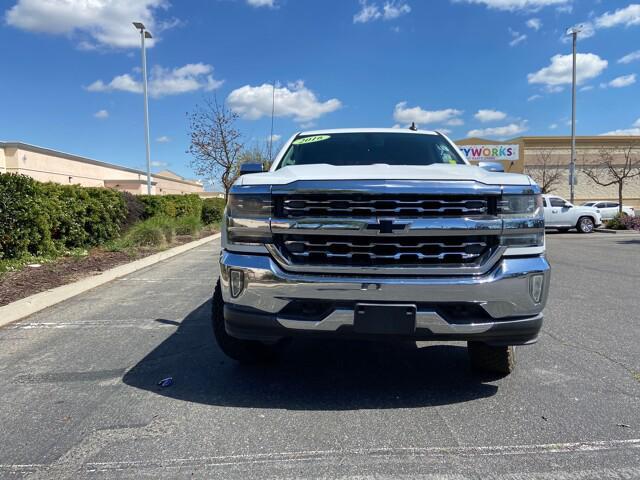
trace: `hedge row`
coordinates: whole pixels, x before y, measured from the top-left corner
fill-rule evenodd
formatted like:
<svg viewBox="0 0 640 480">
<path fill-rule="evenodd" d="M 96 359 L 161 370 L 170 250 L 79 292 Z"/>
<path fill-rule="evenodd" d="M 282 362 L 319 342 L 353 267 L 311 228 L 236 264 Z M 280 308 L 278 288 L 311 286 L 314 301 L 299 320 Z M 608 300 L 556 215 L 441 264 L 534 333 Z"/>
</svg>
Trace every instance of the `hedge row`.
<svg viewBox="0 0 640 480">
<path fill-rule="evenodd" d="M 122 193 L 102 188 L 84 188 L 72 185 L 44 184 L 22 175 L 10 174 L 0 174 L 0 258 L 19 258 L 29 254 L 36 255 L 54 254 L 66 249 L 96 245 L 112 239 L 118 235 L 127 216 L 126 203 Z"/>
<path fill-rule="evenodd" d="M 220 198 L 208 198 L 203 200 L 202 215 L 201 217 L 204 224 L 211 224 L 220 222 L 222 219 L 226 203 L 224 199 Z"/>
<path fill-rule="evenodd" d="M 29 255 L 52 255 L 71 248 L 95 246 L 113 239 L 143 220 L 155 217 L 168 217 L 174 219 L 201 219 L 205 225 L 221 221 L 225 203 L 222 199 L 202 199 L 196 195 L 139 196 L 102 188 L 87 188 L 74 185 L 63 185 L 38 182 L 27 176 L 12 174 L 0 174 L 0 259 L 20 258 Z"/>
<path fill-rule="evenodd" d="M 144 206 L 144 217 L 145 219 L 157 216 L 166 216 L 171 218 L 192 217 L 201 217 L 203 201 L 198 195 L 192 194 L 187 195 L 175 195 L 153 196 L 144 195 L 138 197 Z"/>
</svg>

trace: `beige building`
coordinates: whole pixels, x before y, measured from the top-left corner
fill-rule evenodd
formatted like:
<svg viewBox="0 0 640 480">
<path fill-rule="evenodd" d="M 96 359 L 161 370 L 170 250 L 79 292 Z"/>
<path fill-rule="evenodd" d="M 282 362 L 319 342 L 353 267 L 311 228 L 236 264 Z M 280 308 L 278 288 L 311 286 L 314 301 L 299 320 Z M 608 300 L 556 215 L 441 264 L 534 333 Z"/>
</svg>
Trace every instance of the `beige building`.
<svg viewBox="0 0 640 480">
<path fill-rule="evenodd" d="M 557 180 L 549 192 L 569 199 L 570 194 L 569 175 L 569 166 L 571 155 L 571 136 L 524 136 L 504 141 L 495 141 L 478 138 L 471 138 L 455 141 L 461 148 L 468 146 L 511 146 L 519 153 L 512 158 L 499 159 L 504 165 L 506 171 L 521 173 L 526 172 L 541 184 L 543 172 L 548 176 L 557 172 Z M 575 193 L 575 203 L 579 204 L 589 200 L 618 200 L 618 191 L 616 185 L 605 187 L 599 185 L 588 177 L 583 171 L 592 168 L 603 178 L 602 160 L 610 155 L 614 165 L 623 164 L 626 151 L 633 147 L 632 155 L 636 162 L 640 162 L 640 136 L 577 136 L 576 141 L 576 153 L 577 159 Z M 625 204 L 640 208 L 640 175 L 628 181 L 623 192 Z M 473 157 L 469 160 L 474 161 Z"/>
<path fill-rule="evenodd" d="M 73 184 L 89 187 L 102 187 L 111 188 L 136 194 L 147 194 L 147 177 L 146 172 L 127 167 L 120 166 L 62 152 L 18 142 L 0 142 L 0 173 L 16 173 L 26 175 L 42 182 L 53 182 L 61 184 Z M 202 183 L 181 177 L 172 172 L 166 170 L 155 174 L 151 174 L 152 193 L 157 195 L 199 193 L 204 191 Z"/>
</svg>

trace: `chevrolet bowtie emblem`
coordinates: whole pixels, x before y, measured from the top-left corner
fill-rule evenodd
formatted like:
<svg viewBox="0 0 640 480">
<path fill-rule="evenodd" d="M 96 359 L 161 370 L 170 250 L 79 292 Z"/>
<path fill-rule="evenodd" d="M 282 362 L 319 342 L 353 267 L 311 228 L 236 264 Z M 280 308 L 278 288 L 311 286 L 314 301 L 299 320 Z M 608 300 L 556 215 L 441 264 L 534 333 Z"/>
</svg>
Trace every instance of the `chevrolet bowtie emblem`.
<svg viewBox="0 0 640 480">
<path fill-rule="evenodd" d="M 404 230 L 407 226 L 407 224 L 397 224 L 392 220 L 380 219 L 377 224 L 373 224 L 367 225 L 367 230 L 377 230 L 381 233 L 386 234 L 394 233 L 396 231 Z"/>
</svg>

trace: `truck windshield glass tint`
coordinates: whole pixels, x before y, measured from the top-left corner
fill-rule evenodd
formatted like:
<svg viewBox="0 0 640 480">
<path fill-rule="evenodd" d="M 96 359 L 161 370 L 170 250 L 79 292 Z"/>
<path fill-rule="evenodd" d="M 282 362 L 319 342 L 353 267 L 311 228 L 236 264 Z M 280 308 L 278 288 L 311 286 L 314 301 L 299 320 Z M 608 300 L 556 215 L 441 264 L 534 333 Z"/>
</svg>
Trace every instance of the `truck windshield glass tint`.
<svg viewBox="0 0 640 480">
<path fill-rule="evenodd" d="M 350 166 L 380 164 L 401 165 L 464 164 L 463 160 L 444 138 L 436 135 L 404 133 L 343 133 L 326 136 L 320 140 L 304 142 L 305 137 L 300 137 L 290 146 L 278 168 L 294 165 L 327 164 L 338 166 Z"/>
</svg>

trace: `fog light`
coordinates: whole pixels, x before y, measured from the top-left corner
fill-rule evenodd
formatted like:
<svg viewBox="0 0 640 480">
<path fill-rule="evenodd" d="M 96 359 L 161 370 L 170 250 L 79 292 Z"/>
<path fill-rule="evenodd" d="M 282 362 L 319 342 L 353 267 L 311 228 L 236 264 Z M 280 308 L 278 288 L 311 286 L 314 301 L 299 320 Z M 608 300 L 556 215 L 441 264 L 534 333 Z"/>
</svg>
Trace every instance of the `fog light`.
<svg viewBox="0 0 640 480">
<path fill-rule="evenodd" d="M 530 288 L 530 294 L 535 303 L 540 303 L 542 295 L 544 283 L 544 275 L 534 275 L 529 278 Z"/>
<path fill-rule="evenodd" d="M 230 284 L 231 296 L 236 299 L 242 292 L 244 288 L 244 275 L 243 271 L 239 270 L 230 270 Z"/>
</svg>

